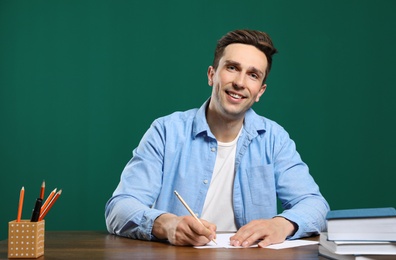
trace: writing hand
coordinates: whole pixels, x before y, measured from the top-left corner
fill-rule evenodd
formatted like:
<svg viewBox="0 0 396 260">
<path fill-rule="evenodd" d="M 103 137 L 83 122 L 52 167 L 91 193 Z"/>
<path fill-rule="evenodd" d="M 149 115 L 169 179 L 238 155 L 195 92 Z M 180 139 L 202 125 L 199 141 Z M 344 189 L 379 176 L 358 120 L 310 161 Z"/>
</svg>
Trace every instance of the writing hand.
<svg viewBox="0 0 396 260">
<path fill-rule="evenodd" d="M 175 215 L 167 213 L 160 216 L 155 220 L 152 233 L 155 236 L 160 239 L 167 239 L 171 244 L 181 246 L 191 245 L 195 246 L 207 244 L 209 241 L 215 238 L 216 226 L 211 223 L 201 219 L 202 224 L 195 219 L 191 216 L 183 216 L 179 217 Z"/>
<path fill-rule="evenodd" d="M 264 219 L 256 220 L 252 221 L 239 229 L 235 235 L 230 238 L 230 244 L 233 246 L 239 246 L 248 247 L 255 243 L 257 240 L 261 240 L 258 244 L 259 247 L 265 247 L 269 245 L 283 242 L 287 237 L 295 232 L 295 227 L 293 223 L 286 219 L 281 217 L 276 217 L 271 219 Z"/>
</svg>

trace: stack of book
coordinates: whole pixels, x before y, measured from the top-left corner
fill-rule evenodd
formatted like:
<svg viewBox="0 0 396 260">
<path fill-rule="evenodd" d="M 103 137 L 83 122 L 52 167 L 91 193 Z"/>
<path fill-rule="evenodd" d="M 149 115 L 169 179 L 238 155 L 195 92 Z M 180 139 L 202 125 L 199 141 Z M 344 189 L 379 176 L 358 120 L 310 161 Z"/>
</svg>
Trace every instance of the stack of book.
<svg viewBox="0 0 396 260">
<path fill-rule="evenodd" d="M 327 232 L 320 233 L 319 255 L 332 259 L 371 259 L 376 260 L 389 259 L 396 260 L 396 208 L 369 208 L 367 209 L 332 210 L 328 213 L 326 218 L 327 222 Z"/>
</svg>

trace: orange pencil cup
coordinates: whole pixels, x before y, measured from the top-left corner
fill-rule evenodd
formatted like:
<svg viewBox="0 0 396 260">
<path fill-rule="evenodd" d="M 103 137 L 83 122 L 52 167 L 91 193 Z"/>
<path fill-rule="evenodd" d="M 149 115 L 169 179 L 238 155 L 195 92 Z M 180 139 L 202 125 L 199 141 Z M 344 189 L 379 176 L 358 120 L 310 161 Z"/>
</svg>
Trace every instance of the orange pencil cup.
<svg viewBox="0 0 396 260">
<path fill-rule="evenodd" d="M 13 221 L 9 222 L 8 247 L 8 258 L 37 258 L 44 255 L 44 249 L 45 227 L 45 221 L 43 220 L 36 222 L 32 222 L 28 220 L 22 220 L 19 222 Z"/>
</svg>

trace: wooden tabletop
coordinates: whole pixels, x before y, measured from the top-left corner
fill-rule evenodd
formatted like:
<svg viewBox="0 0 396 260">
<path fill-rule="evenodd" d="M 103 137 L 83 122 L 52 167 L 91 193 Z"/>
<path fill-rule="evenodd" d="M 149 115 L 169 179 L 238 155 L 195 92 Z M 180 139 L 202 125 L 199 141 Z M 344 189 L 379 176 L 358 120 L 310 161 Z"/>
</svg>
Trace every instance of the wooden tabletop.
<svg viewBox="0 0 396 260">
<path fill-rule="evenodd" d="M 213 259 L 274 259 L 300 260 L 319 259 L 318 254 L 318 245 L 311 245 L 279 250 L 271 249 L 254 248 L 240 249 L 198 249 L 191 247 L 178 247 L 163 243 L 157 242 L 135 240 L 116 236 L 100 231 L 47 231 L 45 235 L 45 254 L 38 260 L 65 259 L 71 260 L 82 259 L 185 259 L 187 260 L 200 259 L 208 260 Z M 0 259 L 7 259 L 7 239 L 0 242 Z M 309 239 L 317 240 L 317 237 Z"/>
</svg>

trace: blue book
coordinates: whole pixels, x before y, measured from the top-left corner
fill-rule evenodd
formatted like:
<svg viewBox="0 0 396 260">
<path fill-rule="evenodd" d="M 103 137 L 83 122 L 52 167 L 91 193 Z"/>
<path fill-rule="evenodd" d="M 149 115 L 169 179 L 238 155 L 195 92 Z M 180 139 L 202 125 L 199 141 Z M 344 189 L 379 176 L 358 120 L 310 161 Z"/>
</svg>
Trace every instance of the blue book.
<svg viewBox="0 0 396 260">
<path fill-rule="evenodd" d="M 391 207 L 386 207 L 388 208 L 371 208 L 355 209 L 335 210 L 329 211 L 326 217 L 327 220 L 333 219 L 364 218 L 373 218 L 392 217 L 396 217 L 396 209 Z"/>
<path fill-rule="evenodd" d="M 389 208 L 375 208 L 357 209 L 335 210 L 329 211 L 326 217 L 328 237 L 329 240 L 346 240 L 369 241 L 396 241 L 396 209 L 388 207 Z"/>
</svg>

